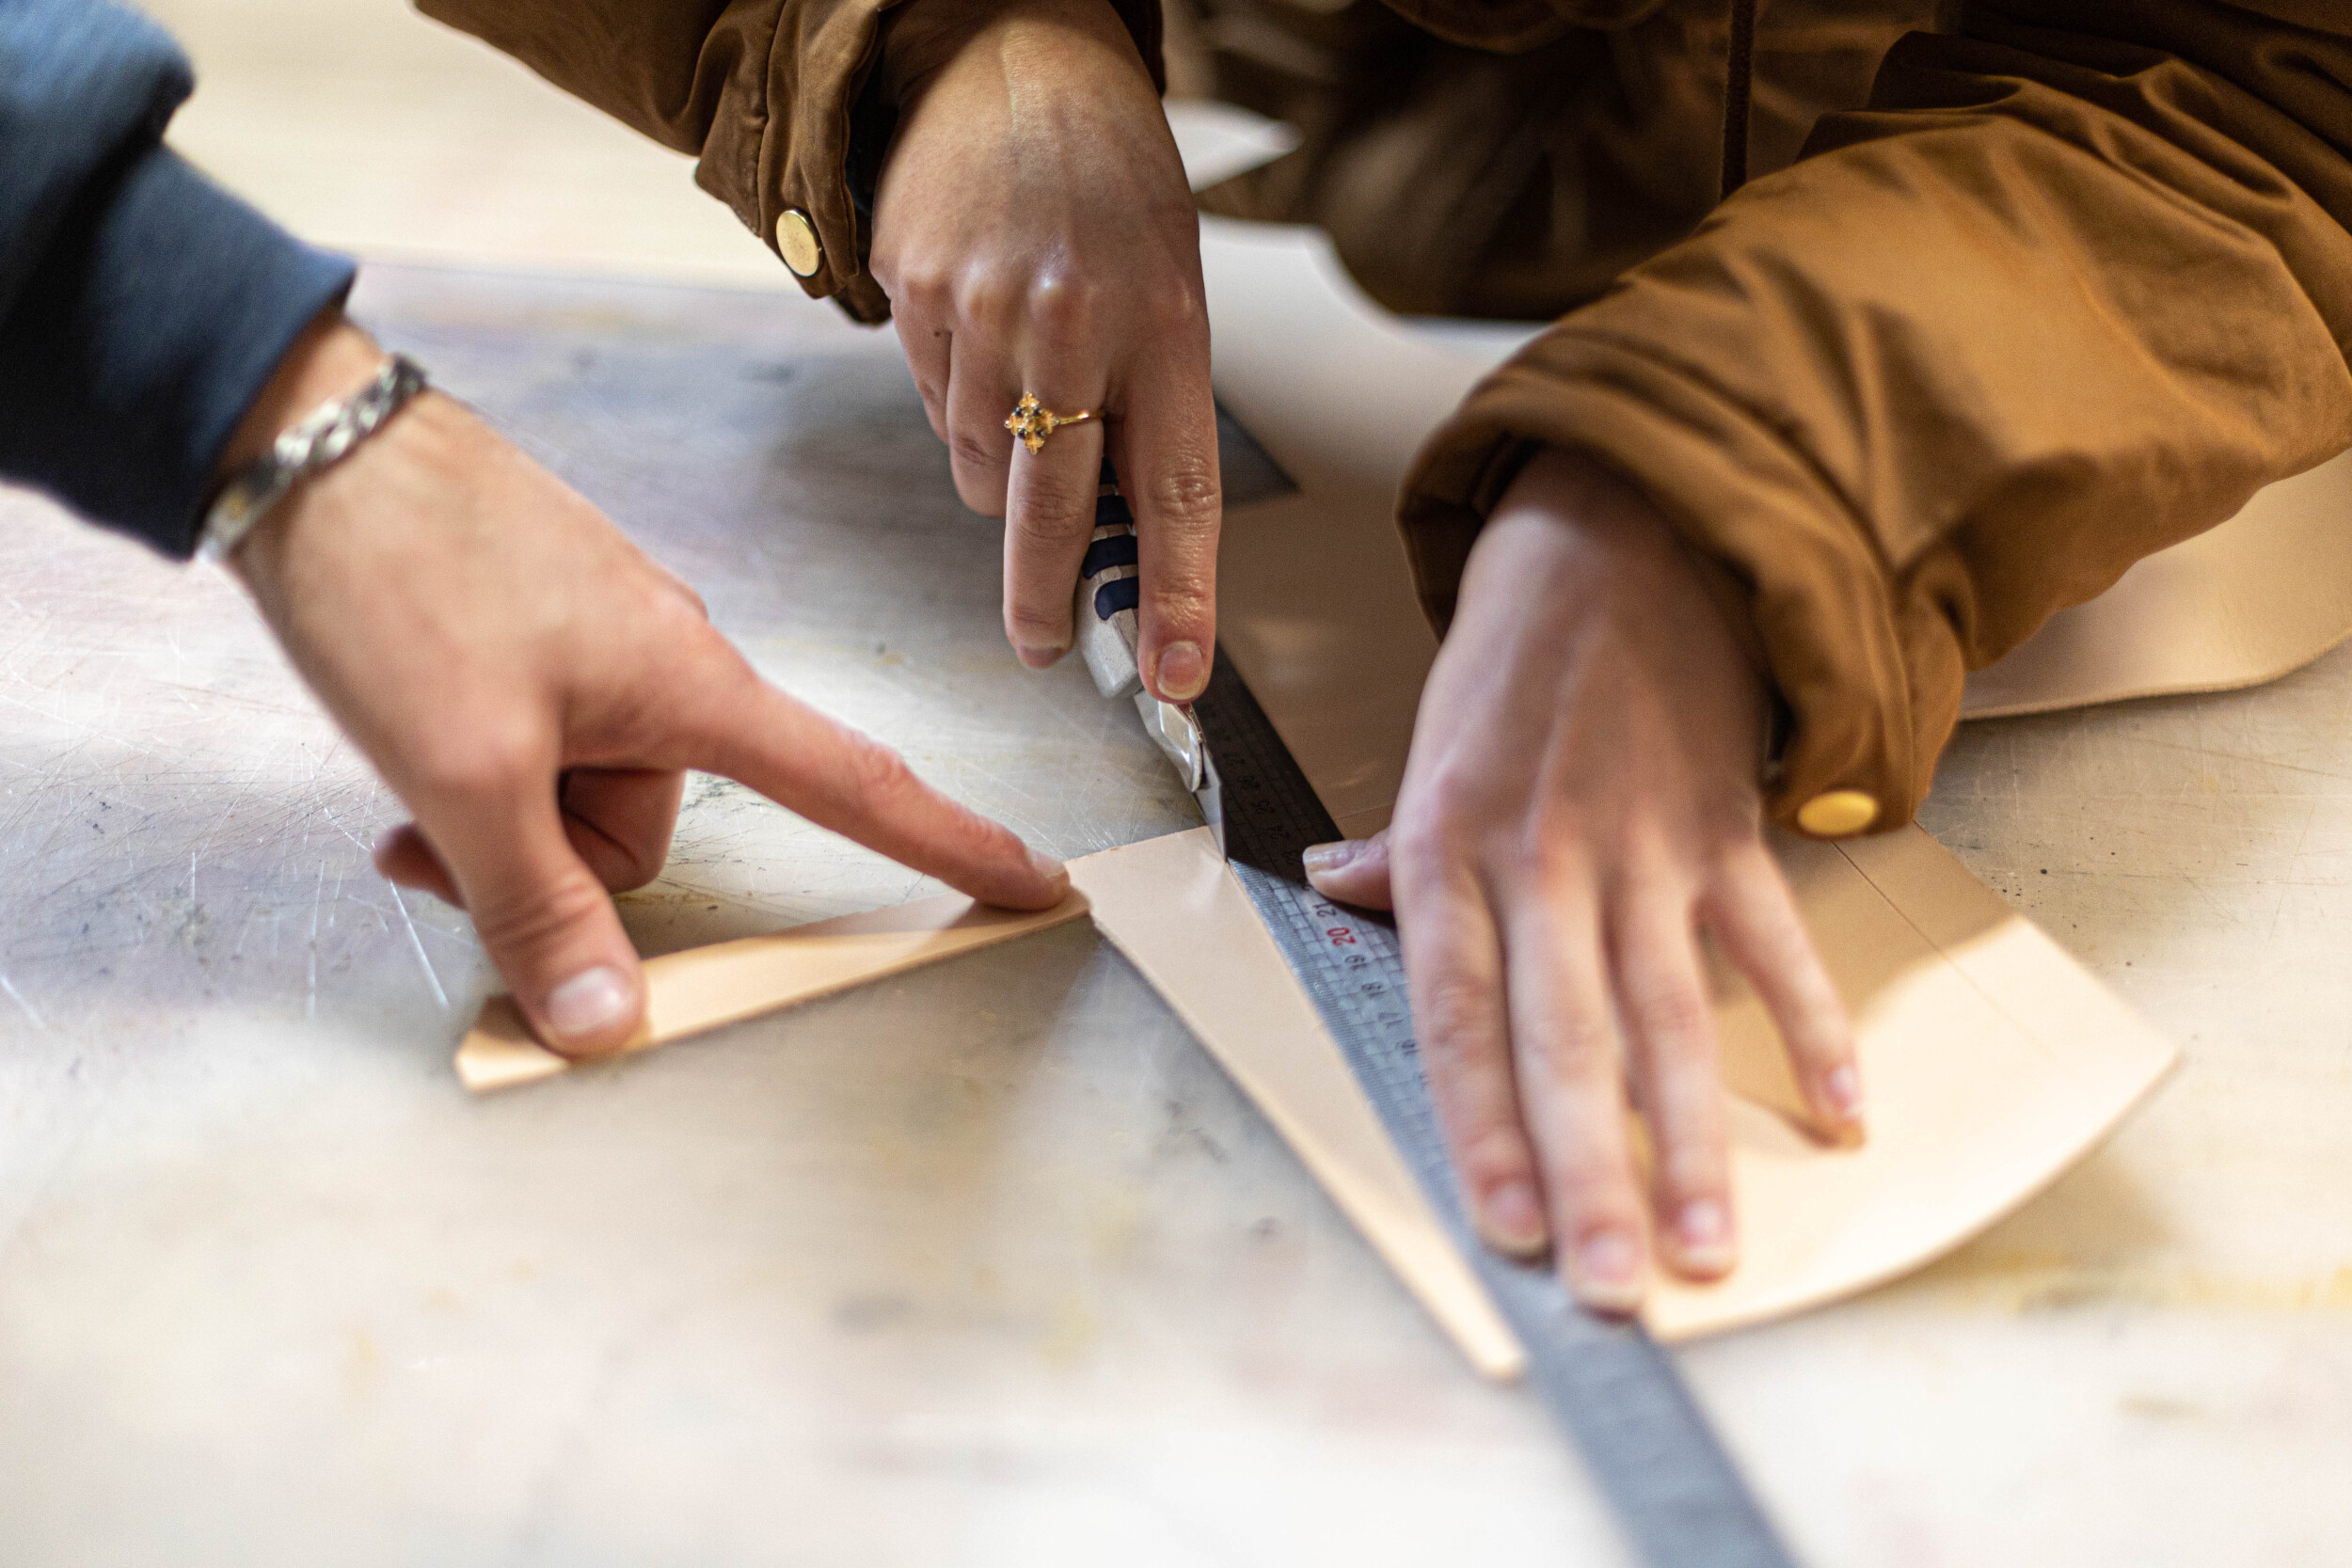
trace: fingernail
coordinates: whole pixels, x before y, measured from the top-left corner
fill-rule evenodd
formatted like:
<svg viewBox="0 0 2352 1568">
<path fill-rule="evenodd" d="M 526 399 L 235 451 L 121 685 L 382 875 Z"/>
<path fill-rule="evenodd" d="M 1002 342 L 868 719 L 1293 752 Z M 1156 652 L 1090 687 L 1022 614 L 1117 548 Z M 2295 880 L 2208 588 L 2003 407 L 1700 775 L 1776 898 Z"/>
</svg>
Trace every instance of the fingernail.
<svg viewBox="0 0 2352 1568">
<path fill-rule="evenodd" d="M 1200 645 L 1189 641 L 1179 641 L 1170 644 L 1160 653 L 1157 669 L 1158 681 L 1163 701 L 1186 702 L 1199 696 L 1207 684 L 1208 673 Z"/>
<path fill-rule="evenodd" d="M 1638 1274 L 1638 1252 L 1632 1238 L 1617 1230 L 1603 1230 L 1587 1237 L 1576 1251 L 1571 1286 L 1580 1302 L 1603 1312 L 1629 1313 L 1640 1304 L 1641 1285 Z"/>
<path fill-rule="evenodd" d="M 1033 670 L 1041 670 L 1050 667 L 1059 660 L 1066 649 L 1057 646 L 1017 646 L 1015 650 L 1017 657 L 1026 667 Z"/>
<path fill-rule="evenodd" d="M 1532 1186 L 1522 1181 L 1508 1181 L 1487 1193 L 1483 1208 L 1484 1228 L 1487 1241 L 1500 1250 L 1518 1257 L 1542 1251 L 1548 1237 L 1546 1220 Z"/>
<path fill-rule="evenodd" d="M 1311 876 L 1338 870 L 1351 862 L 1358 852 L 1358 843 L 1349 839 L 1311 846 L 1301 853 L 1304 870 Z"/>
<path fill-rule="evenodd" d="M 1849 1119 L 1859 1119 L 1863 1109 L 1863 1097 L 1856 1069 L 1851 1065 L 1843 1065 L 1832 1070 L 1827 1076 L 1824 1086 L 1833 1104 Z"/>
<path fill-rule="evenodd" d="M 603 1031 L 629 1018 L 634 1000 L 632 990 L 620 971 L 609 966 L 598 966 L 583 972 L 556 986 L 545 998 L 545 1011 L 548 1024 L 561 1038 L 579 1038 Z"/>
<path fill-rule="evenodd" d="M 1726 1272 L 1736 1260 L 1725 1207 L 1714 1199 L 1699 1199 L 1683 1206 L 1676 1222 L 1676 1235 L 1679 1260 L 1685 1271 L 1708 1276 Z"/>
<path fill-rule="evenodd" d="M 1032 847 L 1027 851 L 1031 863 L 1040 876 L 1050 881 L 1068 882 L 1068 873 L 1064 863 Z"/>
</svg>

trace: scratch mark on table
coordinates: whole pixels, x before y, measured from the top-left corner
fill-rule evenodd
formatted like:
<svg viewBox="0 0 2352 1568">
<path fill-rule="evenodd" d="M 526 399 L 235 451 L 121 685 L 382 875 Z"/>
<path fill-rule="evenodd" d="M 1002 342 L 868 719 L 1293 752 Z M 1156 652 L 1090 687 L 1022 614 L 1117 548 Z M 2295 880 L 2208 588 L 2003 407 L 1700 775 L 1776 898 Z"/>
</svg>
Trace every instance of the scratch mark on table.
<svg viewBox="0 0 2352 1568">
<path fill-rule="evenodd" d="M 0 974 L 0 987 L 17 1005 L 35 1026 L 45 1033 L 50 1028 L 40 1014 L 23 994 L 7 975 Z"/>
<path fill-rule="evenodd" d="M 400 889 L 393 888 L 392 899 L 401 915 L 413 950 L 425 974 L 437 1004 L 446 1011 L 450 1006 L 449 999 L 424 950 L 415 924 Z"/>
<path fill-rule="evenodd" d="M 317 950 L 320 912 L 324 895 L 324 883 L 326 863 L 322 858 L 316 881 L 309 947 L 305 1017 L 316 1017 Z"/>
</svg>

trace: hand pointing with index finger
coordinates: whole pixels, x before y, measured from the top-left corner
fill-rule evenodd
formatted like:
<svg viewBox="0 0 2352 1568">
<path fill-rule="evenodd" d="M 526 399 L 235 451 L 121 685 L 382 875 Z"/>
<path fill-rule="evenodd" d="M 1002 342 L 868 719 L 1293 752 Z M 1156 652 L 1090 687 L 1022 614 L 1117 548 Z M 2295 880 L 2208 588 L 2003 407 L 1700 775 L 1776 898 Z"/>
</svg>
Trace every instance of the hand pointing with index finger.
<svg viewBox="0 0 2352 1568">
<path fill-rule="evenodd" d="M 230 559 L 304 677 L 416 816 L 378 847 L 379 869 L 461 905 L 536 1033 L 568 1056 L 610 1052 L 629 1038 L 644 1010 L 643 974 L 609 893 L 646 882 L 660 869 L 688 768 L 725 774 L 827 827 L 990 903 L 1036 910 L 1063 897 L 1068 877 L 1009 831 L 930 790 L 895 752 L 771 687 L 708 622 L 695 594 L 641 553 L 589 504 L 452 400 L 426 392 L 335 467 L 299 485 L 251 531 Z M 382 356 L 357 328 L 332 322 L 290 354 L 284 404 L 296 415 L 365 381 Z M 280 426 L 260 410 L 247 418 L 263 446 Z"/>
<path fill-rule="evenodd" d="M 1136 517 L 1139 559 L 1138 661 L 1147 684 L 1164 700 L 1187 701 L 1205 688 L 1215 639 L 1215 562 L 1221 508 L 1197 218 L 1177 151 L 1148 72 L 1107 0 L 1016 0 L 993 9 L 903 10 L 893 24 L 887 61 L 902 118 L 876 195 L 872 270 L 891 297 L 900 337 L 933 428 L 948 445 L 959 494 L 973 510 L 1006 518 L 1004 611 L 1007 635 L 1024 662 L 1041 669 L 1073 646 L 1073 592 L 1091 532 L 1098 478 L 1106 449 Z M 1054 429 L 1038 420 L 1034 450 L 1006 426 L 1026 396 L 1050 415 L 1092 417 Z"/>
</svg>

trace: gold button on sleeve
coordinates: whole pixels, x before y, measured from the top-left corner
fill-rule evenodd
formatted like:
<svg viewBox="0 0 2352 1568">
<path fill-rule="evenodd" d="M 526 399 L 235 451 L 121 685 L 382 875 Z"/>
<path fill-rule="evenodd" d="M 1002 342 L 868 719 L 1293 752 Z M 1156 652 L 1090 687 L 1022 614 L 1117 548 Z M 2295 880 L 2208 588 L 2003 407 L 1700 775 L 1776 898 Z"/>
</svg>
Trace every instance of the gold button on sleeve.
<svg viewBox="0 0 2352 1568">
<path fill-rule="evenodd" d="M 818 271 L 822 261 L 822 249 L 810 217 L 802 209 L 790 208 L 783 212 L 776 220 L 775 236 L 778 251 L 788 268 L 798 277 L 808 277 Z"/>
<path fill-rule="evenodd" d="M 1824 792 L 1806 801 L 1797 812 L 1797 824 L 1807 833 L 1820 838 L 1838 838 L 1859 833 L 1870 827 L 1879 815 L 1879 802 L 1869 794 L 1857 790 L 1842 789 Z"/>
</svg>

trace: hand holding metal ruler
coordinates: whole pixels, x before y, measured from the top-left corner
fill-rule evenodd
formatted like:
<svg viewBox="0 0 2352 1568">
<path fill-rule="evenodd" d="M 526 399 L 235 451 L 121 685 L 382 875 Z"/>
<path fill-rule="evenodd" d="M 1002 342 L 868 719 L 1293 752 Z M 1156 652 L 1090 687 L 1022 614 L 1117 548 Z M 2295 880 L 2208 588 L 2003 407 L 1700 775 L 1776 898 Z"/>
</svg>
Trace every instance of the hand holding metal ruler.
<svg viewBox="0 0 2352 1568">
<path fill-rule="evenodd" d="M 1538 1396 L 1576 1441 L 1633 1544 L 1655 1568 L 1789 1568 L 1792 1562 L 1661 1349 L 1638 1323 L 1602 1319 L 1577 1307 L 1551 1268 L 1502 1259 L 1478 1241 L 1461 1203 L 1421 1069 L 1396 932 L 1388 918 L 1330 904 L 1303 881 L 1301 852 L 1341 834 L 1232 662 L 1218 653 L 1209 689 L 1189 709 L 1159 702 L 1142 688 L 1136 661 L 1136 551 L 1132 517 L 1106 463 L 1076 605 L 1077 643 L 1104 697 L 1133 696 L 1148 728 L 1196 797 L 1240 881 L 1452 1235 L 1523 1344 Z"/>
</svg>

